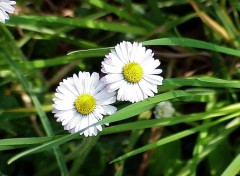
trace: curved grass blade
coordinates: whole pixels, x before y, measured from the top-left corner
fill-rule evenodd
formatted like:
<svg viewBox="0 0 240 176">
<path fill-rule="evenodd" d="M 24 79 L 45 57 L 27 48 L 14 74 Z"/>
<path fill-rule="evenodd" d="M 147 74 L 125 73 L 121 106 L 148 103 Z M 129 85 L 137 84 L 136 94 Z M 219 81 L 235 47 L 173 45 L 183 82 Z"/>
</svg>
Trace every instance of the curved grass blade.
<svg viewBox="0 0 240 176">
<path fill-rule="evenodd" d="M 10 26 L 18 26 L 24 29 L 33 28 L 39 29 L 44 28 L 45 30 L 49 30 L 44 27 L 50 25 L 54 26 L 61 25 L 68 26 L 72 26 L 80 28 L 98 29 L 103 30 L 116 32 L 127 33 L 138 35 L 144 35 L 148 32 L 143 28 L 138 26 L 128 25 L 123 24 L 114 22 L 109 23 L 109 22 L 93 20 L 88 19 L 74 18 L 66 18 L 54 16 L 12 16 L 7 22 L 6 24 Z"/>
<path fill-rule="evenodd" d="M 206 124 L 199 126 L 196 127 L 191 129 L 185 130 L 176 134 L 166 137 L 154 143 L 149 144 L 137 149 L 127 153 L 117 158 L 110 162 L 111 163 L 119 161 L 135 155 L 146 151 L 171 142 L 193 134 L 199 131 L 210 127 L 220 123 L 222 122 L 238 116 L 240 115 L 240 112 L 236 112 L 236 113 L 231 114 L 215 121 L 211 123 Z"/>
<path fill-rule="evenodd" d="M 219 134 L 215 134 L 209 139 L 209 143 L 207 144 L 199 155 L 199 160 L 197 164 L 198 164 L 205 158 L 213 151 L 215 150 L 215 149 L 218 145 L 220 143 L 225 139 L 233 132 L 237 129 L 240 124 L 240 118 L 235 118 L 224 127 L 223 131 Z M 180 172 L 176 175 L 179 176 L 189 176 L 190 174 L 190 169 L 193 162 L 191 158 L 187 163 L 184 168 L 182 168 Z"/>
<path fill-rule="evenodd" d="M 134 116 L 143 112 L 150 109 L 155 106 L 158 102 L 167 100 L 179 97 L 190 96 L 191 96 L 191 94 L 184 91 L 178 90 L 174 91 L 173 91 L 157 95 L 153 97 L 147 99 L 143 101 L 132 104 L 124 108 L 119 110 L 114 114 L 110 116 L 107 117 L 101 121 L 100 121 L 96 124 L 101 124 L 114 122 L 126 119 L 127 118 Z"/>
<path fill-rule="evenodd" d="M 30 87 L 28 82 L 26 78 L 23 75 L 21 71 L 15 63 L 7 53 L 1 48 L 0 49 L 0 53 L 1 55 L 9 64 L 15 71 L 15 73 L 21 82 L 24 88 L 30 96 L 33 102 L 37 109 L 37 111 L 40 117 L 41 122 L 43 125 L 46 132 L 48 136 L 53 136 L 53 132 L 49 121 L 45 113 L 41 108 L 41 105 L 36 95 L 32 93 L 30 89 L 28 88 Z M 57 146 L 53 148 L 54 154 L 56 158 L 60 170 L 62 175 L 68 175 L 67 167 L 66 166 L 63 155 L 59 147 Z M 16 49 L 18 49 L 17 46 Z"/>
<path fill-rule="evenodd" d="M 41 145 L 30 149 L 20 153 L 16 155 L 8 160 L 8 164 L 10 164 L 20 158 L 24 156 L 25 156 L 35 153 L 50 149 L 53 147 L 55 147 L 59 145 L 63 144 L 63 143 L 75 138 L 80 135 L 78 134 L 80 133 L 76 133 L 74 134 L 66 135 L 66 136 L 59 138 L 55 140 L 51 140 L 50 142 L 45 143 Z M 79 132 L 82 132 L 86 129 L 84 129 Z"/>
<path fill-rule="evenodd" d="M 44 59 L 40 59 L 33 61 L 18 64 L 20 65 L 18 66 L 22 68 L 35 69 L 45 68 L 47 67 L 65 64 L 67 64 L 73 61 L 78 60 L 82 58 L 98 57 L 102 57 L 109 52 L 110 47 L 108 48 L 92 49 L 75 51 L 66 56 L 63 56 L 50 59 L 46 60 Z M 163 39 L 159 39 L 151 40 L 143 42 L 145 46 L 146 45 L 163 45 L 167 46 L 172 45 L 182 46 L 194 48 L 204 49 L 218 52 L 236 56 L 240 56 L 240 51 L 238 50 L 233 49 L 224 47 L 206 42 L 187 38 L 161 38 Z"/>
<path fill-rule="evenodd" d="M 80 60 L 84 58 L 96 57 L 100 57 L 106 55 L 109 50 L 109 48 L 100 48 L 96 49 L 83 50 L 76 52 L 72 52 L 71 54 L 64 56 L 62 56 L 46 60 L 36 60 L 31 62 L 27 62 L 19 64 L 20 67 L 24 69 L 37 69 L 44 68 L 52 66 L 67 64 L 73 61 Z"/>
<path fill-rule="evenodd" d="M 238 175 L 240 171 L 240 166 L 239 168 L 240 164 L 240 154 L 238 154 L 235 158 L 226 169 L 222 174 L 221 176 L 234 176 Z"/>
<path fill-rule="evenodd" d="M 240 51 L 238 50 L 233 49 L 224 47 L 219 45 L 217 45 L 210 43 L 198 40 L 186 38 L 163 38 L 161 39 L 156 39 L 143 42 L 144 45 L 156 45 L 169 46 L 173 45 L 174 46 L 178 46 L 196 48 L 203 49 L 227 54 L 236 56 L 240 56 Z"/>
<path fill-rule="evenodd" d="M 142 129 L 155 127 L 158 126 L 169 126 L 181 123 L 193 122 L 195 121 L 209 119 L 221 116 L 227 115 L 231 113 L 238 112 L 240 108 L 240 103 L 239 103 L 228 106 L 212 111 L 199 113 L 187 115 L 184 115 L 171 118 L 156 119 L 148 120 L 144 120 L 128 123 L 112 126 L 106 128 L 101 132 L 99 133 L 102 135 L 116 133 L 132 130 Z"/>
<path fill-rule="evenodd" d="M 184 86 L 189 86 L 201 87 L 205 87 L 224 88 L 240 88 L 240 81 L 236 80 L 228 80 L 216 78 L 210 77 L 205 77 L 207 78 L 201 77 L 203 78 L 173 78 L 165 79 L 163 80 L 163 84 L 160 88 L 164 90 L 167 89 L 174 88 L 178 88 Z"/>
</svg>

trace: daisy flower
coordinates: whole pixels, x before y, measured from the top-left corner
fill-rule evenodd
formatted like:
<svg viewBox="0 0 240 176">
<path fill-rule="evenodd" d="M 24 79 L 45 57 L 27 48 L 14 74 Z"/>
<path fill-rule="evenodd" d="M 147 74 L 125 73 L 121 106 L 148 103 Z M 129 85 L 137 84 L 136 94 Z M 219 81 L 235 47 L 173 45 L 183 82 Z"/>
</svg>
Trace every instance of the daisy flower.
<svg viewBox="0 0 240 176">
<path fill-rule="evenodd" d="M 12 6 L 16 4 L 16 2 L 15 1 L 7 0 L 0 0 L 0 22 L 5 23 L 5 20 L 9 19 L 9 15 L 7 14 L 12 14 L 15 10 L 16 9 Z"/>
<path fill-rule="evenodd" d="M 155 108 L 155 111 L 154 112 L 155 118 L 165 118 L 172 117 L 174 115 L 175 111 L 175 110 L 172 105 L 170 101 L 162 101 L 164 102 L 160 102 Z"/>
<path fill-rule="evenodd" d="M 116 112 L 117 109 L 113 106 L 109 105 L 116 101 L 115 92 L 109 93 L 105 90 L 105 85 L 99 78 L 99 74 L 94 72 L 91 76 L 89 72 L 79 72 L 79 75 L 74 74 L 73 76 L 63 80 L 59 85 L 56 90 L 55 96 L 53 100 L 54 101 L 53 108 L 54 117 L 56 117 L 58 122 L 61 122 L 65 130 L 67 130 L 71 133 L 75 133 L 103 119 L 103 115 L 110 115 Z M 86 137 L 95 135 L 96 137 L 98 131 L 102 131 L 102 125 L 96 125 L 86 129 L 83 133 Z"/>
<path fill-rule="evenodd" d="M 103 77 L 103 81 L 107 84 L 107 88 L 109 92 L 117 91 L 117 100 L 124 101 L 137 102 L 152 96 L 158 92 L 157 85 L 162 85 L 163 78 L 159 75 L 163 70 L 156 68 L 160 65 L 160 61 L 153 58 L 152 50 L 144 48 L 141 43 L 134 42 L 134 43 L 124 41 L 119 44 L 107 55 L 102 63 L 102 67 L 101 71 L 107 75 Z"/>
</svg>

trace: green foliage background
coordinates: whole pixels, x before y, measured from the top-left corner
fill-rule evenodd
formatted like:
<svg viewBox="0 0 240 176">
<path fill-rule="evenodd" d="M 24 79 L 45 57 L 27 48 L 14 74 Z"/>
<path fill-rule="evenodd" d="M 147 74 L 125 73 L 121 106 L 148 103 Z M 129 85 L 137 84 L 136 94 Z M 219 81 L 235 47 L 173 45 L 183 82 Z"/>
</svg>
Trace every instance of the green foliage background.
<svg viewBox="0 0 240 176">
<path fill-rule="evenodd" d="M 139 175 L 147 175 L 151 176 L 168 175 L 177 176 L 212 175 L 233 176 L 239 174 L 240 168 L 240 127 L 240 105 L 239 101 L 240 75 L 240 3 L 236 0 L 187 0 L 148 0 L 144 1 L 118 0 L 113 1 L 91 0 L 87 1 L 19 0 L 16 7 L 16 14 L 11 16 L 5 25 L 0 23 L 0 175 L 92 175 Z M 156 96 L 134 104 L 126 103 L 117 103 L 118 112 L 98 123 L 111 123 L 97 137 L 85 138 L 77 134 L 68 134 L 54 118 L 52 112 L 52 100 L 56 87 L 61 80 L 79 71 L 99 72 L 103 58 L 110 50 L 114 46 L 123 40 L 143 42 L 146 47 L 152 49 L 155 54 L 155 58 L 160 60 L 164 78 L 163 85 L 159 87 L 159 92 Z M 152 112 L 157 103 L 170 99 L 177 112 L 173 118 L 155 119 Z"/>
</svg>

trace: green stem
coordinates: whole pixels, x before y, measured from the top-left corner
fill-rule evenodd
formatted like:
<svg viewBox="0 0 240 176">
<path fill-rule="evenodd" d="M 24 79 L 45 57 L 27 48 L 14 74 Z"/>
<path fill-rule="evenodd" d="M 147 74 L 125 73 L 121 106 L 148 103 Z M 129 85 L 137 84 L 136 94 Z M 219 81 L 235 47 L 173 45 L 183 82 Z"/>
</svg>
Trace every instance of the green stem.
<svg viewBox="0 0 240 176">
<path fill-rule="evenodd" d="M 15 72 L 15 73 L 21 82 L 23 86 L 23 87 L 30 96 L 34 105 L 36 106 L 38 115 L 39 115 L 40 119 L 41 122 L 46 132 L 47 136 L 54 136 L 54 134 L 52 130 L 51 125 L 46 114 L 41 107 L 41 106 L 40 102 L 37 97 L 30 89 L 30 85 L 28 81 L 23 75 L 17 64 L 13 61 L 9 54 L 3 49 L 5 48 L 0 47 L 0 53 L 2 56 L 13 69 Z M 64 176 L 69 175 L 68 172 L 65 162 L 64 157 L 61 151 L 60 150 L 59 146 L 55 146 L 57 147 L 53 147 L 53 150 L 59 167 L 61 172 L 61 175 Z M 6 27 L 0 24 L 0 28 L 4 33 L 6 38 L 10 39 L 10 42 L 15 42 L 12 37 L 8 30 L 7 31 Z M 21 55 L 22 59 L 25 60 L 25 57 Z M 17 50 L 18 48 L 14 46 Z M 20 50 L 19 53 L 21 53 Z"/>
</svg>

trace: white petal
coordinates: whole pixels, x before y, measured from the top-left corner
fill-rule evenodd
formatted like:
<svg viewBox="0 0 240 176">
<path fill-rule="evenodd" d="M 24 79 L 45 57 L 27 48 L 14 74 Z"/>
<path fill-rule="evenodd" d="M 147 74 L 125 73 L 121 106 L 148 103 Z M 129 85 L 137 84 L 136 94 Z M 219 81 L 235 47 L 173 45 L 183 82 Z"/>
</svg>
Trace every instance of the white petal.
<svg viewBox="0 0 240 176">
<path fill-rule="evenodd" d="M 122 67 L 126 64 L 120 60 L 122 59 L 118 59 L 120 58 L 118 57 L 116 52 L 114 51 L 115 52 L 111 52 L 108 56 L 108 58 L 112 59 L 111 60 L 111 64 L 117 66 L 121 68 Z"/>
<path fill-rule="evenodd" d="M 163 77 L 156 75 L 144 75 L 143 78 L 147 81 L 152 84 L 158 85 L 162 85 Z"/>
<path fill-rule="evenodd" d="M 75 74 L 73 75 L 73 79 L 72 79 L 74 83 L 74 85 L 75 85 L 78 92 L 78 95 L 81 95 L 83 92 L 82 81 L 81 83 L 82 77 L 80 77 L 81 73 L 80 71 L 79 73 L 79 77 Z"/>
<path fill-rule="evenodd" d="M 55 109 L 62 110 L 70 110 L 75 108 L 76 107 L 72 104 L 53 104 L 53 106 Z"/>
<path fill-rule="evenodd" d="M 1 0 L 0 3 L 0 22 L 5 23 L 5 20 L 9 19 L 9 15 L 7 14 L 11 14 L 14 13 L 15 9 L 12 5 L 16 4 L 16 2 L 14 1 L 5 0 Z"/>
<path fill-rule="evenodd" d="M 162 69 L 150 69 L 148 70 L 144 70 L 144 74 L 161 74 L 162 73 Z"/>
<path fill-rule="evenodd" d="M 68 124 L 74 117 L 75 116 L 68 116 L 70 117 L 66 117 L 62 122 L 63 127 L 64 126 Z"/>
<path fill-rule="evenodd" d="M 123 47 L 123 44 L 124 46 L 126 42 L 123 42 L 121 43 L 115 47 L 116 52 L 120 60 L 125 64 L 127 64 L 129 62 L 128 58 L 124 57 L 123 53 L 121 53 L 126 51 L 122 51 Z"/>
<path fill-rule="evenodd" d="M 106 76 L 102 78 L 105 83 L 107 84 L 115 82 L 117 82 L 124 79 L 123 75 L 121 74 L 110 74 L 106 75 Z"/>
<path fill-rule="evenodd" d="M 72 93 L 76 96 L 80 95 L 79 94 L 77 90 L 76 86 L 73 86 L 68 78 L 68 80 L 64 79 L 66 80 L 63 80 L 63 84 L 64 82 L 63 86 L 66 88 Z"/>
<path fill-rule="evenodd" d="M 94 109 L 93 114 L 97 120 L 102 120 L 103 119 L 103 115 L 102 114 L 104 114 L 103 112 L 101 115 L 101 113 L 97 110 L 95 110 Z M 104 112 L 104 109 L 102 107 L 103 111 Z"/>
<path fill-rule="evenodd" d="M 79 119 L 77 117 L 77 115 L 75 116 L 70 120 L 72 121 L 68 121 L 70 122 L 66 125 L 66 129 L 69 130 L 73 129 L 76 125 L 76 123 L 77 123 Z"/>
<path fill-rule="evenodd" d="M 117 110 L 117 108 L 113 106 L 109 105 L 108 106 L 104 106 L 103 108 L 105 112 L 105 114 L 111 115 L 115 113 Z"/>
<path fill-rule="evenodd" d="M 107 86 L 107 91 L 110 92 L 116 91 L 118 89 L 126 85 L 127 84 L 129 84 L 124 80 L 120 80 L 120 81 L 110 84 Z"/>
<path fill-rule="evenodd" d="M 96 88 L 99 82 L 99 74 L 95 72 L 93 72 L 91 76 L 90 89 L 93 90 Z"/>
<path fill-rule="evenodd" d="M 142 88 L 150 89 L 152 92 L 157 93 L 158 89 L 157 91 L 157 85 L 151 83 L 143 79 L 144 80 L 142 80 L 138 83 L 141 84 L 141 88 L 144 87 Z"/>
<path fill-rule="evenodd" d="M 95 96 L 97 93 L 104 89 L 105 85 L 103 82 L 104 81 L 99 81 L 98 84 L 94 90 L 90 91 L 91 93 L 91 95 Z"/>
<path fill-rule="evenodd" d="M 142 92 L 145 92 L 143 93 L 147 96 L 144 97 L 150 96 L 150 97 L 154 96 L 154 95 L 153 91 L 150 91 L 154 88 L 150 89 L 152 88 L 149 88 L 149 84 L 146 82 L 142 81 L 140 82 L 139 83 L 139 84 L 141 88 Z"/>
</svg>

